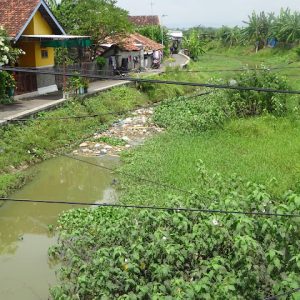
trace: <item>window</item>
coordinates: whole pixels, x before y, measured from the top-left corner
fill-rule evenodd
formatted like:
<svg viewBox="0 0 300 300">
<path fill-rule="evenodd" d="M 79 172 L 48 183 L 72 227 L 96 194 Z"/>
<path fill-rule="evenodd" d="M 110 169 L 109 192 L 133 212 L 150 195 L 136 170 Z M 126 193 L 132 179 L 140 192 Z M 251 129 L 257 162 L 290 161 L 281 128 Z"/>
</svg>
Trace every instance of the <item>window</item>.
<svg viewBox="0 0 300 300">
<path fill-rule="evenodd" d="M 44 49 L 41 50 L 41 55 L 42 59 L 44 59 L 48 58 L 48 50 Z"/>
</svg>

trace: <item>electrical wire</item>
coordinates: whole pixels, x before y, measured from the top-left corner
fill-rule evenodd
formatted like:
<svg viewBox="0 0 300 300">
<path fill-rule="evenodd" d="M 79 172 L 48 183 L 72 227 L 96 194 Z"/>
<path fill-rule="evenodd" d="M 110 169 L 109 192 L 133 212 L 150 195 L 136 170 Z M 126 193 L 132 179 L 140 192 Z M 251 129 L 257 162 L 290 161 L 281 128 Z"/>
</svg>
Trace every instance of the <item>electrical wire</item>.
<svg viewBox="0 0 300 300">
<path fill-rule="evenodd" d="M 126 209 L 151 210 L 161 211 L 182 212 L 198 213 L 209 214 L 214 214 L 237 215 L 242 215 L 264 217 L 273 217 L 296 218 L 300 218 L 300 214 L 282 214 L 262 212 L 252 212 L 234 211 L 211 209 L 184 208 L 182 207 L 164 207 L 156 206 L 136 205 L 117 204 L 103 203 L 97 203 L 75 202 L 64 201 L 52 200 L 42 200 L 26 199 L 4 198 L 0 198 L 0 201 L 22 203 L 50 204 L 72 205 L 81 206 L 87 206 L 104 207 Z"/>
<path fill-rule="evenodd" d="M 126 172 L 118 172 L 119 173 L 135 179 L 135 180 L 150 183 L 158 187 L 171 190 L 178 191 L 185 194 L 194 195 L 194 193 L 190 191 L 183 189 L 179 188 L 175 186 L 160 182 L 145 178 L 138 175 L 134 175 L 130 173 Z M 115 169 L 104 166 L 75 157 L 67 154 L 63 154 L 62 156 L 63 156 L 70 159 L 83 163 L 96 167 L 115 173 L 117 173 Z"/>
<path fill-rule="evenodd" d="M 28 118 L 8 119 L 0 119 L 0 121 L 14 122 L 18 122 L 39 121 L 54 121 L 73 119 L 82 119 L 91 118 L 110 115 L 121 115 L 131 113 L 137 110 L 142 109 L 148 109 L 158 104 L 156 103 L 152 103 L 146 106 L 139 106 L 129 110 L 124 110 L 116 112 L 96 113 L 88 115 L 82 115 L 62 117 L 46 117 Z M 189 96 L 184 96 L 185 99 L 190 99 L 203 96 L 212 93 L 210 92 L 203 92 L 201 93 Z M 168 100 L 164 100 L 160 102 L 163 102 Z"/>
<path fill-rule="evenodd" d="M 165 80 L 147 79 L 127 77 L 119 77 L 91 75 L 86 75 L 70 73 L 51 72 L 47 71 L 37 70 L 31 70 L 24 68 L 0 67 L 0 70 L 28 73 L 52 75 L 60 75 L 68 77 L 72 77 L 77 76 L 87 78 L 93 78 L 109 80 L 120 81 L 124 81 L 142 83 L 162 84 L 173 85 L 189 86 L 196 87 L 203 87 L 215 89 L 226 89 L 244 91 L 251 91 L 272 93 L 300 95 L 300 90 L 280 90 L 268 88 L 248 87 L 239 86 L 235 86 L 216 84 L 202 83 L 179 81 Z"/>
</svg>

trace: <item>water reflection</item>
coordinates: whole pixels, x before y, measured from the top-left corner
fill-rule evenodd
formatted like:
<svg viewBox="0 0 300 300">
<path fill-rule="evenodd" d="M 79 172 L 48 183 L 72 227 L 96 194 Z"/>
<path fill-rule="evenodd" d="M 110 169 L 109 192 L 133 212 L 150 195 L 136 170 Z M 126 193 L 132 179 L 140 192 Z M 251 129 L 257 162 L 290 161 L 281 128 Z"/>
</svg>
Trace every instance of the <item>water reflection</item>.
<svg viewBox="0 0 300 300">
<path fill-rule="evenodd" d="M 73 208 L 66 205 L 62 205 L 30 203 L 5 203 L 0 209 L 0 297 L 7 300 L 22 299 L 47 299 L 49 284 L 55 281 L 54 271 L 48 266 L 47 255 L 47 250 L 54 240 L 48 236 L 47 226 L 56 222 L 58 216 L 62 211 Z M 63 157 L 47 161 L 35 167 L 37 174 L 34 179 L 21 190 L 11 197 L 40 200 L 55 200 L 90 203 L 115 201 L 116 194 L 111 184 L 114 177 L 110 172 L 96 167 Z M 89 159 L 98 164 L 102 163 L 110 167 L 115 167 L 120 162 L 115 158 L 106 157 Z"/>
</svg>

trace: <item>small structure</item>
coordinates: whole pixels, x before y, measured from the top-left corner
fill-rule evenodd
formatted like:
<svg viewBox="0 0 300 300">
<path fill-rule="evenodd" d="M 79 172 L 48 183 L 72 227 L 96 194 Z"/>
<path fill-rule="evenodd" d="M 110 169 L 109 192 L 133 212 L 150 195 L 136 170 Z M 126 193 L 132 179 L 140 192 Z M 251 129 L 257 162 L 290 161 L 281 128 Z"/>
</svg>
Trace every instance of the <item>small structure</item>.
<svg viewBox="0 0 300 300">
<path fill-rule="evenodd" d="M 171 46 L 174 50 L 175 53 L 178 53 L 181 48 L 181 46 L 183 38 L 183 33 L 184 32 L 180 31 L 169 30 L 168 32 L 168 36 L 172 42 L 171 45 Z"/>
<path fill-rule="evenodd" d="M 144 15 L 146 16 L 129 16 L 129 19 L 131 23 L 138 27 L 149 26 L 153 25 L 160 26 L 160 21 L 159 16 L 155 15 L 150 16 Z"/>
<path fill-rule="evenodd" d="M 137 33 L 135 33 L 123 38 L 114 39 L 112 38 L 107 39 L 107 43 L 101 44 L 102 50 L 102 54 L 100 54 L 108 60 L 105 67 L 105 71 L 111 74 L 130 71 L 151 68 L 152 65 L 155 58 L 161 60 L 162 56 L 163 45 L 160 44 L 148 38 Z"/>
<path fill-rule="evenodd" d="M 18 63 L 18 67 L 34 69 L 53 70 L 54 64 L 54 47 L 72 47 L 88 46 L 90 42 L 88 37 L 70 36 L 66 35 L 64 30 L 57 20 L 44 0 L 0 0 L 0 24 L 8 33 L 13 45 L 25 51 L 25 55 L 20 56 Z M 55 80 L 55 76 L 51 75 L 42 75 L 31 73 L 16 73 L 17 89 L 18 94 L 28 94 L 32 95 L 52 92 L 57 90 L 57 86 Z"/>
</svg>

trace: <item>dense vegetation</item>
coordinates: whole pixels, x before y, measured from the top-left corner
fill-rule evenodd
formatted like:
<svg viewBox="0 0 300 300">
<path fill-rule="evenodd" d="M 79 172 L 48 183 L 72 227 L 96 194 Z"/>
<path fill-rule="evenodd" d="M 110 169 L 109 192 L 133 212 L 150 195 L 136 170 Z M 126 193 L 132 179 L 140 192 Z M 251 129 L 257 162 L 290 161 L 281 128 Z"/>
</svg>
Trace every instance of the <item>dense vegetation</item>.
<svg viewBox="0 0 300 300">
<path fill-rule="evenodd" d="M 201 214 L 186 212 L 163 212 L 143 210 L 129 210 L 100 208 L 76 210 L 63 214 L 59 221 L 60 238 L 58 245 L 50 250 L 51 255 L 65 263 L 60 273 L 61 285 L 52 289 L 52 298 L 83 299 L 103 298 L 108 299 L 263 299 L 269 295 L 279 294 L 300 286 L 299 267 L 299 222 L 297 218 L 255 217 L 240 215 Z M 164 102 L 156 108 L 154 119 L 159 125 L 168 128 L 167 132 L 152 139 L 143 146 L 124 155 L 124 165 L 120 171 L 121 203 L 236 211 L 282 213 L 298 213 L 300 200 L 298 135 L 300 131 L 299 99 L 263 93 L 230 91 L 226 92 L 216 92 L 201 97 L 188 99 L 179 96 Z M 252 85 L 288 89 L 289 85 L 284 78 L 268 70 L 248 71 L 232 77 L 241 85 L 247 86 Z M 167 183 L 170 187 L 148 184 L 143 178 L 163 183 Z M 172 186 L 189 191 L 185 193 L 172 189 Z"/>
<path fill-rule="evenodd" d="M 87 1 L 81 0 L 76 1 L 70 0 L 63 0 L 58 4 L 53 0 L 52 0 L 51 5 L 58 20 L 65 30 L 70 34 L 74 34 L 91 36 L 93 43 L 91 50 L 95 52 L 99 44 L 103 43 L 107 37 L 114 36 L 123 36 L 132 30 L 132 26 L 128 18 L 128 12 L 120 8 L 116 5 L 116 1 L 112 0 L 91 0 Z"/>
<path fill-rule="evenodd" d="M 268 13 L 262 12 L 258 13 L 254 12 L 249 16 L 247 21 L 244 21 L 245 26 L 241 27 L 236 26 L 232 28 L 227 26 L 224 26 L 220 28 L 207 28 L 199 26 L 186 32 L 188 36 L 191 31 L 196 31 L 201 40 L 210 41 L 212 40 L 221 42 L 225 46 L 233 47 L 231 46 L 250 45 L 254 45 L 256 50 L 257 51 L 267 46 L 271 39 L 277 42 L 279 46 L 291 48 L 291 47 L 299 45 L 300 37 L 300 14 L 297 10 L 293 12 L 289 9 L 282 9 L 279 15 L 277 16 L 273 13 Z"/>
<path fill-rule="evenodd" d="M 1 138 L 0 143 L 0 195 L 5 196 L 13 188 L 18 186 L 23 182 L 24 176 L 18 170 L 36 162 L 52 156 L 64 149 L 69 149 L 75 146 L 74 142 L 79 143 L 84 137 L 92 134 L 97 130 L 103 130 L 112 122 L 117 118 L 117 115 L 104 115 L 97 117 L 78 120 L 72 119 L 53 121 L 51 118 L 64 118 L 70 116 L 95 114 L 111 112 L 117 113 L 144 104 L 148 102 L 148 98 L 144 95 L 133 88 L 127 87 L 119 87 L 100 95 L 91 97 L 82 101 L 75 99 L 66 103 L 63 107 L 50 112 L 39 113 L 38 117 L 43 118 L 50 118 L 49 120 L 38 120 L 33 119 L 23 124 L 11 124 L 0 127 L 0 134 Z"/>
<path fill-rule="evenodd" d="M 47 158 L 58 153 L 62 150 L 70 149 L 80 142 L 86 136 L 88 136 L 98 130 L 103 130 L 119 116 L 108 114 L 93 118 L 60 120 L 54 122 L 51 118 L 63 118 L 76 115 L 103 114 L 110 112 L 118 113 L 128 109 L 132 109 L 138 106 L 191 92 L 194 89 L 178 87 L 174 88 L 161 86 L 155 90 L 154 85 L 149 85 L 147 89 L 146 86 L 139 86 L 140 90 L 132 87 L 120 87 L 90 98 L 78 99 L 74 99 L 68 102 L 62 107 L 53 111 L 41 113 L 35 117 L 48 118 L 51 120 L 39 120 L 34 118 L 24 123 L 19 124 L 11 123 L 0 128 L 0 195 L 7 195 L 13 187 L 18 187 L 20 182 L 23 183 L 24 176 L 18 172 L 27 166 L 36 162 Z M 187 76 L 176 69 L 162 77 L 166 79 L 175 78 L 185 78 L 192 81 L 198 77 L 192 74 Z"/>
<path fill-rule="evenodd" d="M 0 66 L 6 65 L 10 64 L 8 63 L 14 64 L 19 56 L 24 53 L 22 50 L 15 48 L 11 47 L 10 42 L 10 41 L 6 32 L 1 26 L 0 29 Z M 9 95 L 8 89 L 16 87 L 15 86 L 15 81 L 13 77 L 8 73 L 4 71 L 0 73 L 0 104 L 6 104 L 12 102 L 13 100 Z"/>
</svg>

